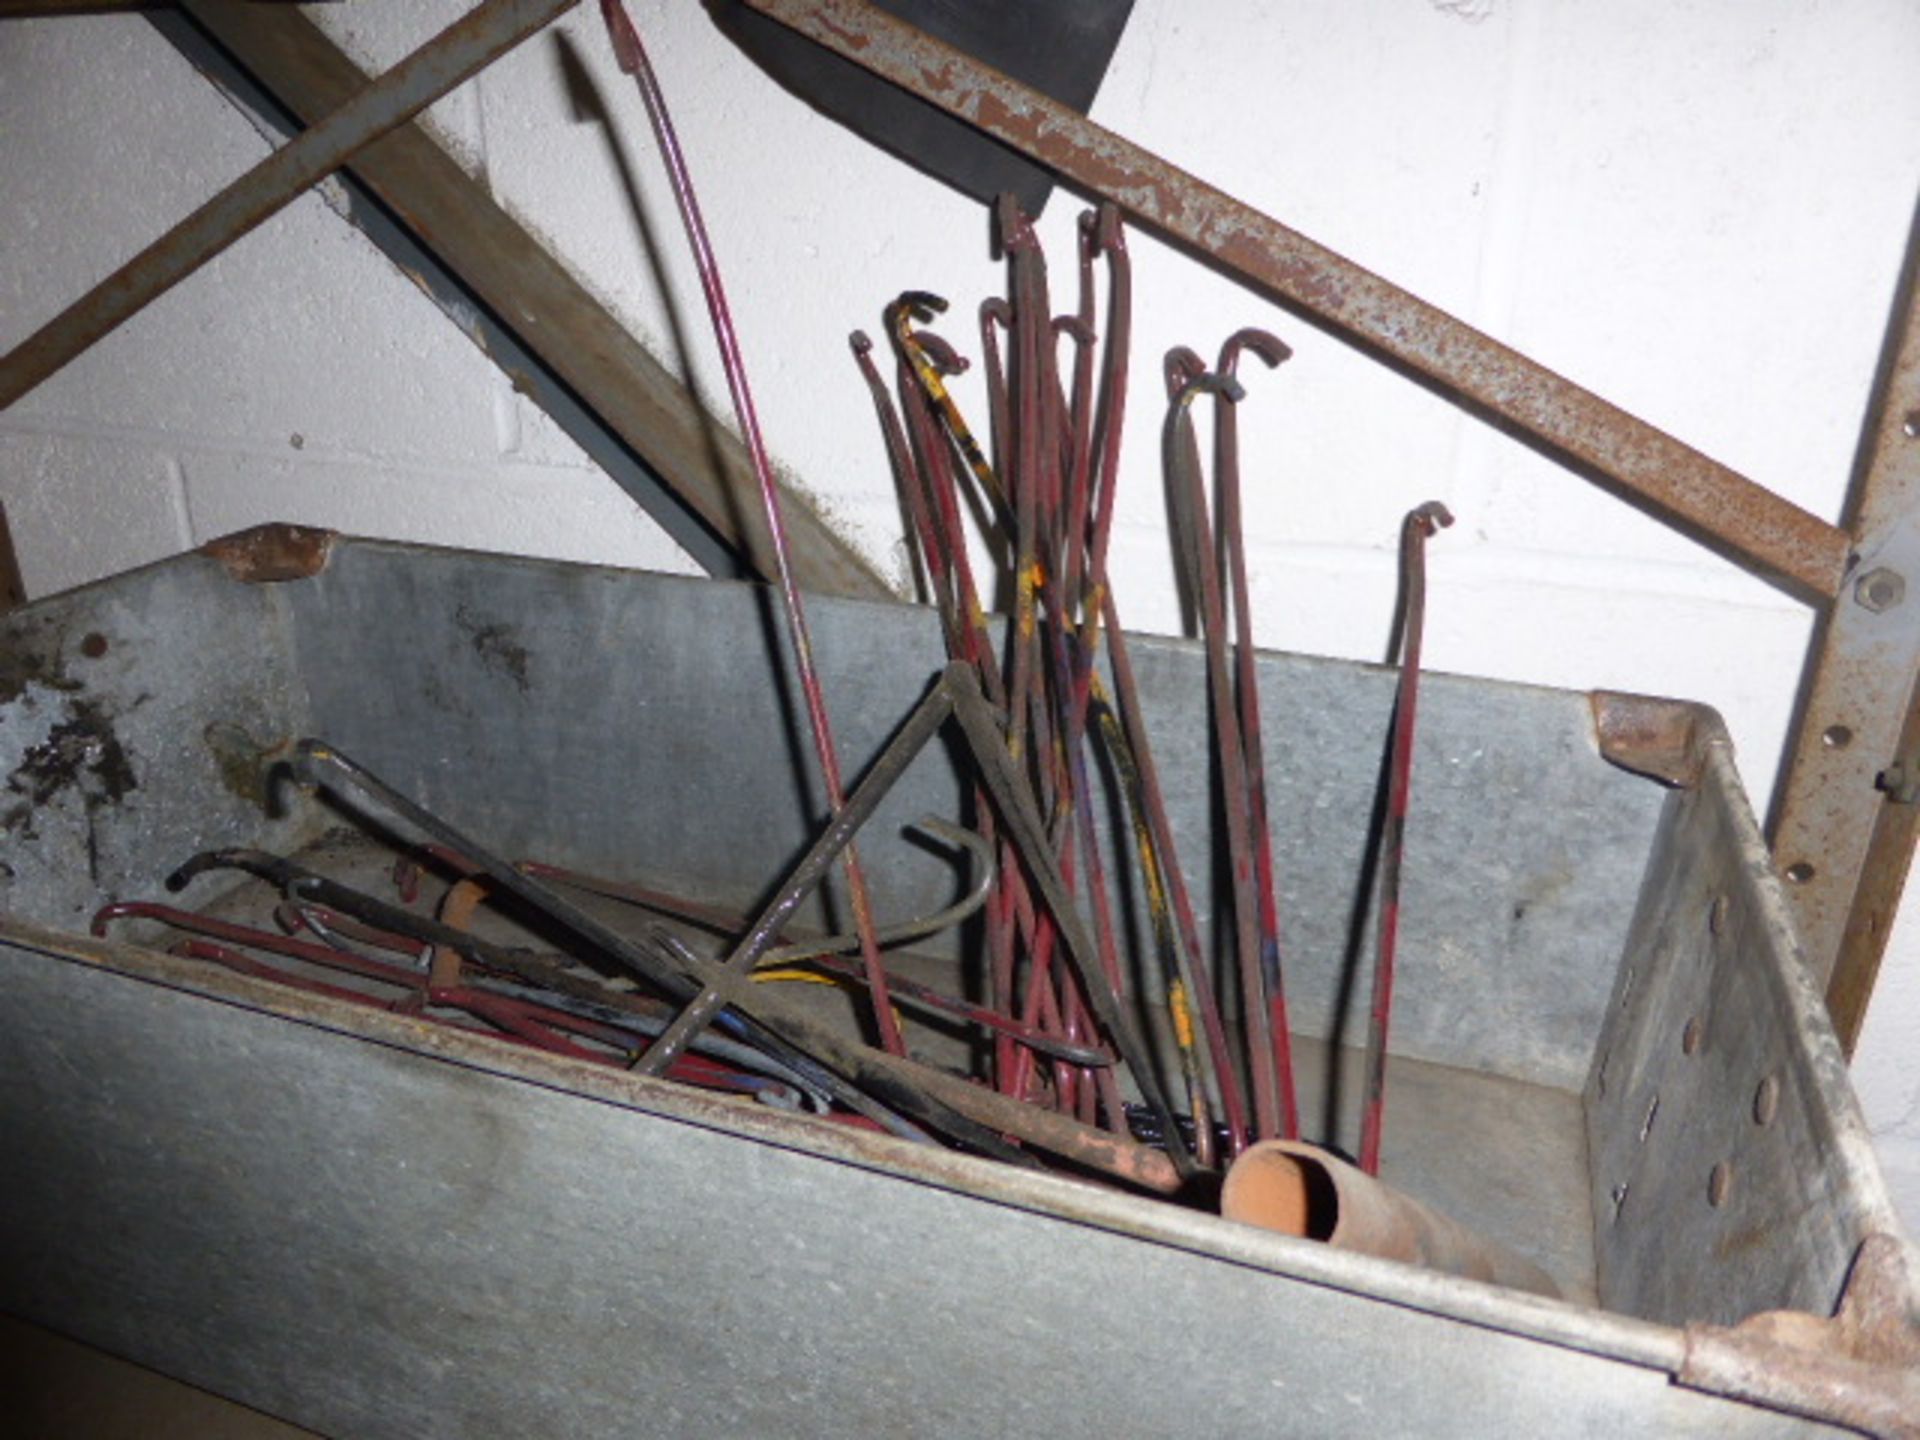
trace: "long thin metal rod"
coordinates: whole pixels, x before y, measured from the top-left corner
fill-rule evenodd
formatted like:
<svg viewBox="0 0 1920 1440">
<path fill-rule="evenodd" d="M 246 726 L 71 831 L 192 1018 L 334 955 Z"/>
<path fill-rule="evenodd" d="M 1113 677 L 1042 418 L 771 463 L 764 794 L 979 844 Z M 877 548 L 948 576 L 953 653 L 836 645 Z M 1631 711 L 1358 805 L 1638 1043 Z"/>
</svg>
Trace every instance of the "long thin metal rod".
<svg viewBox="0 0 1920 1440">
<path fill-rule="evenodd" d="M 921 319 L 946 306 L 939 298 L 918 293 L 904 296 L 888 313 L 905 365 L 902 398 L 910 413 L 924 417 L 925 401 L 937 406 L 951 437 L 986 494 L 998 501 L 1003 512 L 1013 512 L 1012 528 L 1021 529 L 1004 481 L 985 457 L 935 367 L 920 349 L 930 337 L 924 332 L 913 333 L 901 320 L 906 305 L 918 310 Z M 1170 994 L 1175 1011 L 1175 1030 L 1189 1091 L 1189 1100 L 1204 1147 L 1211 1138 L 1205 1095 L 1193 1063 L 1190 1025 L 1184 1019 L 1189 995 L 1209 1021 L 1208 1033 L 1217 1040 L 1217 1056 L 1226 1065 L 1224 1040 L 1211 1001 L 1211 989 L 1170 977 Z M 1089 815 L 1083 757 L 1077 751 L 1090 680 L 1090 659 L 1077 677 L 1059 655 L 1060 701 L 1071 755 L 1070 766 L 1080 778 L 1067 782 L 1078 789 L 1077 801 L 1084 822 Z M 1014 406 L 1003 392 L 1005 375 L 995 358 L 987 316 L 1011 319 L 1019 307 L 991 303 L 983 308 L 983 346 L 989 357 L 989 392 L 996 416 L 996 440 L 1002 450 L 1011 451 L 1009 431 Z M 1145 828 L 1137 829 L 1148 893 L 1164 902 L 1167 889 L 1160 883 L 1156 849 Z M 1118 1000 L 1123 990 L 1117 964 L 1111 958 L 1111 940 L 1103 923 L 1096 943 L 1102 964 L 1103 982 Z M 1026 1056 L 997 1059 L 996 1070 L 1010 1094 L 1023 1094 Z M 1050 993 L 1036 984 L 1045 977 L 1046 936 L 1036 946 L 1028 988 L 1031 999 L 1044 1002 Z M 1063 621 L 1067 613 L 1056 565 L 1049 565 L 1046 586 L 1051 610 Z M 1116 762 L 1129 777 L 1129 799 L 1136 797 L 1140 780 L 1123 740 L 1116 740 Z M 1126 372 L 1124 351 L 1115 359 L 1110 350 L 1104 389 L 1110 394 L 1125 387 L 1115 381 Z M 995 972 L 995 995 L 1011 994 L 1011 959 Z M 1122 253 L 1117 214 L 1109 212 L 1105 242 Z M 1104 594 L 1104 544 L 1096 543 L 1091 553 L 1099 566 L 1093 585 Z M 1120 315 L 1126 314 L 1124 253 L 1117 270 Z M 1023 872 L 1010 861 L 1005 877 L 1009 893 L 1024 882 Z M 1228 1113 L 1238 1116 L 1230 1074 L 1222 1074 L 1222 1089 L 1229 1097 Z M 1113 427 L 1103 432 L 1117 452 L 1119 414 L 1116 405 L 1111 417 Z M 1002 217 L 1010 234 L 1018 234 L 1025 226 L 1015 211 Z M 964 541 L 958 537 L 957 517 L 951 517 L 954 557 L 964 557 Z M 1098 874 L 1097 851 L 1088 835 L 1090 885 Z M 1104 885 L 1096 894 L 1096 921 L 1105 922 Z M 997 671 L 991 665 L 976 667 L 989 686 L 997 680 Z M 1125 344 L 1126 326 L 1122 323 L 1108 344 Z M 929 458 L 944 466 L 944 457 L 937 447 L 928 447 Z M 1171 934 L 1170 922 L 1156 933 Z M 1133 809 L 1141 817 L 1142 805 L 1136 800 Z M 1029 307 L 1037 303 L 1035 296 L 1027 296 Z M 1058 858 L 1070 859 L 1070 848 Z"/>
<path fill-rule="evenodd" d="M 620 67 L 634 77 L 646 108 L 696 263 L 735 411 L 759 486 L 790 640 L 793 647 L 814 745 L 831 812 L 837 817 L 844 806 L 842 775 L 800 595 L 796 584 L 778 486 L 766 448 L 718 266 L 664 96 L 639 37 L 620 0 L 601 0 L 601 9 Z M 873 1017 L 884 1050 L 904 1055 L 904 1045 L 889 999 L 884 965 L 874 936 L 870 897 L 857 852 L 849 841 L 845 851 L 845 865 L 855 927 L 859 934 Z"/>
<path fill-rule="evenodd" d="M 957 117 L 1271 293 L 1451 391 L 1474 408 L 1495 414 L 1644 502 L 1697 537 L 1711 537 L 1761 571 L 1826 597 L 1836 593 L 1851 549 L 1848 534 L 1408 292 L 1071 110 L 859 0 L 747 0 L 751 7 Z"/>
<path fill-rule="evenodd" d="M 942 570 L 951 582 L 952 623 L 948 654 L 973 666 L 995 704 L 1004 701 L 1004 684 L 969 559 L 948 438 L 965 428 L 942 377 L 961 371 L 962 361 L 947 346 L 931 346 L 926 332 L 914 332 L 913 322 L 932 318 L 947 307 L 944 299 L 920 292 L 906 292 L 886 309 L 886 322 L 896 350 L 899 399 L 908 430 L 905 477 L 908 486 L 924 485 L 928 511 L 923 560 L 931 571 Z M 1014 980 L 1019 909 L 1025 881 L 1012 855 L 1005 855 L 1001 869 L 1002 881 L 990 898 L 985 928 L 987 952 L 987 1002 L 993 1010 L 1015 1018 Z M 994 1040 L 992 1074 L 1001 1090 L 1010 1095 L 1019 1060 L 1012 1035 L 1002 1029 Z M 961 447 L 964 459 L 987 494 L 998 496 L 998 483 L 970 435 Z M 976 815 L 983 837 L 998 837 L 989 797 L 976 783 Z M 998 370 L 989 371 L 997 385 Z"/>
<path fill-rule="evenodd" d="M 1254 844 L 1259 921 L 1260 965 L 1269 1008 L 1269 1027 L 1282 1091 L 1283 1113 L 1282 1139 L 1299 1139 L 1298 1110 L 1287 1005 L 1285 1000 L 1277 892 L 1267 802 L 1259 691 L 1241 509 L 1237 419 L 1238 403 L 1221 400 L 1215 410 L 1216 476 L 1219 498 L 1221 543 L 1230 584 L 1235 628 L 1236 683 L 1246 779 L 1248 820 Z M 1281 341 L 1261 330 L 1239 330 L 1223 344 L 1217 372 L 1234 379 L 1240 350 L 1250 350 L 1270 366 L 1277 366 L 1291 353 Z"/>
<path fill-rule="evenodd" d="M 938 684 L 923 699 L 758 916 L 727 957 L 665 1033 L 639 1059 L 634 1067 L 638 1073 L 660 1075 L 720 1011 L 736 1003 L 752 984 L 751 971 L 774 946 L 799 905 L 820 885 L 836 860 L 946 720 L 953 706 L 946 687 Z"/>
<path fill-rule="evenodd" d="M 1111 586 L 1100 585 L 1101 605 L 1113 678 L 1113 688 L 1124 733 L 1111 739 L 1116 757 L 1126 747 L 1138 772 L 1139 784 L 1135 788 L 1144 812 L 1180 943 L 1176 957 L 1181 966 L 1183 1000 L 1199 1018 L 1221 1098 L 1222 1116 L 1229 1128 L 1230 1145 L 1236 1155 L 1250 1140 L 1244 1099 L 1224 1027 L 1210 963 L 1199 932 L 1191 895 L 1181 866 L 1123 630 Z M 1097 699 L 1097 676 L 1088 675 Z"/>
<path fill-rule="evenodd" d="M 748 917 L 658 890 L 538 862 L 522 861 L 518 867 L 525 873 L 673 917 L 732 937 L 751 923 Z M 948 1016 L 1006 1033 L 1024 1043 L 1080 1065 L 1103 1066 L 1111 1062 L 1104 1052 L 1063 1042 L 1028 1028 L 981 1005 L 896 975 L 890 978 L 891 991 L 897 1003 Z M 864 982 L 861 967 L 822 950 L 820 941 L 800 940 L 793 946 L 806 954 L 783 957 L 778 950 L 766 957 L 762 965 L 797 963 L 856 984 Z M 979 871 L 982 890 L 992 887 L 991 850 L 982 836 L 972 836 L 986 854 Z M 879 933 L 885 941 L 889 928 L 883 926 Z"/>
<path fill-rule="evenodd" d="M 111 920 L 147 919 L 225 944 L 192 938 L 169 948 L 172 953 L 210 960 L 261 979 L 385 1010 L 422 1005 L 461 1011 L 539 1048 L 601 1064 L 624 1064 L 618 1056 L 584 1050 L 565 1037 L 582 1036 L 629 1053 L 637 1048 L 636 1041 L 665 1027 L 666 1020 L 656 1020 L 649 1031 L 643 1018 L 614 1011 L 607 1017 L 584 1016 L 536 993 L 509 994 L 488 983 L 436 985 L 425 970 L 372 959 L 349 949 L 312 943 L 156 904 L 118 901 L 97 911 L 90 929 L 103 936 Z M 397 1003 L 366 992 L 319 982 L 270 966 L 227 948 L 244 945 L 402 989 L 409 997 Z M 729 1063 L 763 1071 L 780 1069 L 755 1050 L 713 1037 L 702 1037 L 708 1048 L 724 1048 Z M 717 1068 L 695 1061 L 668 1077 L 692 1084 L 710 1084 L 721 1078 Z M 783 1072 L 776 1081 L 722 1087 L 762 1093 L 770 1083 L 800 1099 L 797 1078 Z M 823 1108 L 828 1098 L 814 1092 Z M 425 1015 L 433 1023 L 451 1023 Z"/>
<path fill-rule="evenodd" d="M 1140 1092 L 1161 1125 L 1173 1164 L 1184 1175 L 1193 1173 L 1194 1157 L 1181 1139 L 1164 1092 L 1139 1031 L 1121 998 L 1108 984 L 1093 943 L 1053 861 L 1046 828 L 1034 810 L 1030 794 L 971 667 L 956 662 L 948 666 L 941 683 L 953 697 L 954 715 L 965 732 L 973 759 L 1032 878 L 1054 920 L 1069 957 L 1078 970 L 1096 1016 L 1129 1069 Z"/>
<path fill-rule="evenodd" d="M 1173 1194 L 1185 1180 L 1167 1154 L 1006 1097 L 960 1077 L 855 1043 L 786 1005 L 766 987 L 751 997 L 752 1007 L 791 1039 L 785 1048 L 803 1050 L 802 1083 L 815 1086 L 819 1067 L 805 1057 L 817 1055 L 902 1111 L 914 1113 L 984 1154 L 1030 1168 L 1037 1162 L 1001 1137 L 1008 1135 L 1072 1162 L 1151 1191 Z M 203 869 L 238 866 L 283 889 L 291 879 L 331 908 L 346 910 L 385 930 L 415 933 L 432 943 L 449 945 L 490 968 L 518 974 L 567 997 L 588 998 L 617 1012 L 653 1011 L 655 1002 L 602 986 L 523 951 L 514 951 L 352 890 L 269 854 L 228 850 L 197 857 L 167 882 L 173 889 Z M 459 868 L 485 874 L 503 890 L 538 908 L 586 940 L 591 930 L 607 938 L 592 943 L 616 959 L 633 948 L 621 937 L 365 772 L 317 742 L 306 742 L 293 758 L 297 777 L 301 758 L 323 753 L 332 792 L 402 839 L 424 836 L 461 861 Z M 687 996 L 717 967 L 683 949 L 676 958 L 691 980 L 673 976 L 661 988 Z M 871 1103 L 850 1107 L 875 1118 Z M 824 1087 L 845 1103 L 839 1089 Z"/>
<path fill-rule="evenodd" d="M 1390 747 L 1388 804 L 1382 837 L 1375 966 L 1365 1067 L 1360 1167 L 1368 1175 L 1378 1175 L 1384 1124 L 1385 1073 L 1399 916 L 1400 886 L 1405 830 L 1409 807 L 1425 598 L 1425 543 L 1439 528 L 1452 525 L 1453 517 L 1440 502 L 1429 502 L 1409 513 L 1403 524 L 1401 554 L 1405 588 L 1401 669 Z"/>
<path fill-rule="evenodd" d="M 1203 390 L 1222 398 L 1228 409 L 1244 395 L 1238 380 L 1204 372 L 1180 382 L 1171 403 L 1163 437 L 1168 484 L 1176 513 L 1183 511 L 1187 559 L 1205 646 L 1216 755 L 1220 770 L 1228 841 L 1236 958 L 1241 997 L 1243 1031 L 1258 1134 L 1263 1140 L 1297 1132 L 1297 1107 L 1290 1074 L 1282 1075 L 1277 1065 L 1266 973 L 1262 966 L 1254 852 L 1249 810 L 1247 769 L 1228 657 L 1224 604 L 1191 413 L 1191 401 Z"/>
<path fill-rule="evenodd" d="M 399 126 L 574 5 L 578 0 L 487 0 L 371 82 L 359 94 L 296 139 L 280 147 L 0 360 L 0 409 L 5 409 L 130 317 L 278 211 L 365 146 Z"/>
</svg>

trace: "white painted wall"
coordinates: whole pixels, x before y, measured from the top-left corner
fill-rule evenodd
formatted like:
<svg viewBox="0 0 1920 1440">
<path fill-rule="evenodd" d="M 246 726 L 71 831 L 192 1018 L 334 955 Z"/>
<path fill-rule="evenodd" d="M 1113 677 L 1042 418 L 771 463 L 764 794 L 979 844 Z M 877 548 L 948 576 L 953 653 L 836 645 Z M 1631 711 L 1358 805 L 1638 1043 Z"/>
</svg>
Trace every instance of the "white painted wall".
<svg viewBox="0 0 1920 1440">
<path fill-rule="evenodd" d="M 1531 354 L 1821 514 L 1837 516 L 1920 177 L 1920 10 L 1904 0 L 1622 0 L 1603 6 L 1524 0 L 1139 1 L 1094 116 Z M 31 593 L 48 593 L 270 518 L 473 547 L 683 570 L 688 561 L 367 244 L 309 196 L 0 417 L 0 482 Z M 1433 548 L 1430 663 L 1444 669 L 1566 686 L 1666 692 L 1712 702 L 1727 716 L 1757 801 L 1769 793 L 1809 627 L 1805 610 L 1517 444 L 1151 241 L 1137 236 L 1136 406 L 1114 556 L 1129 624 L 1162 631 L 1177 625 L 1155 468 L 1156 357 L 1180 341 L 1209 353 L 1239 324 L 1266 324 L 1297 350 L 1281 376 L 1252 375 L 1242 423 L 1253 486 L 1248 519 L 1259 640 L 1285 649 L 1378 658 L 1392 601 L 1395 525 L 1410 503 L 1443 497 L 1462 521 Z M 818 118 L 743 62 L 695 4 L 633 4 L 672 99 L 723 260 L 772 448 L 887 574 L 901 573 L 900 519 L 845 337 L 904 287 L 936 288 L 967 307 L 1000 284 L 981 212 Z M 0 346 L 16 342 L 266 149 L 253 130 L 136 17 L 0 22 Z M 610 65 L 591 6 L 435 109 L 457 153 L 711 403 L 725 393 L 636 96 Z M 1920 1019 L 1920 904 L 1908 905 L 1870 1017 L 1855 1076 L 1909 1217 L 1920 1222 L 1920 1067 L 1904 1042 Z M 386 65 L 466 8 L 463 0 L 314 7 L 315 16 L 368 65 Z M 583 53 L 621 124 L 618 140 L 576 116 L 560 80 L 559 33 Z M 630 155 L 663 253 L 650 258 L 612 160 L 616 143 Z M 1077 205 L 1057 195 L 1041 231 L 1064 264 Z M 671 307 L 693 353 L 672 341 Z"/>
</svg>

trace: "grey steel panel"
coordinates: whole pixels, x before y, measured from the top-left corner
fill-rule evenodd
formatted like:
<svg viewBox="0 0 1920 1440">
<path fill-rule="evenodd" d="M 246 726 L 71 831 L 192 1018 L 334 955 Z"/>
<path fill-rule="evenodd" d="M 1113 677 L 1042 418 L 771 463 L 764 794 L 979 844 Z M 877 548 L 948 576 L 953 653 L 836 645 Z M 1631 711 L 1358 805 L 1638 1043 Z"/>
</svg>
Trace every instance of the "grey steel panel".
<svg viewBox="0 0 1920 1440">
<path fill-rule="evenodd" d="M 794 778 L 812 770 L 765 659 L 773 627 L 757 588 L 356 541 L 339 545 L 326 572 L 288 590 L 319 733 L 507 852 L 570 856 L 578 864 L 746 902 L 794 859 L 823 811 Z M 1396 1050 L 1407 1055 L 1576 1090 L 1584 1081 L 1661 801 L 1659 788 L 1600 761 L 1583 695 L 1437 675 L 1426 684 L 1406 873 Z M 1323 1036 L 1337 1032 L 1359 867 L 1392 697 L 1391 671 L 1347 662 L 1263 653 L 1259 662 L 1290 1000 L 1298 1029 Z M 815 598 L 808 603 L 818 660 L 848 772 L 863 766 L 923 691 L 943 658 L 932 612 L 903 605 Z M 1212 868 L 1203 658 L 1187 641 L 1140 640 L 1135 661 L 1185 867 L 1202 887 Z M 953 895 L 954 868 L 893 837 L 919 813 L 956 814 L 959 788 L 943 757 L 927 755 L 886 805 L 864 845 L 881 915 L 921 911 Z"/>
<path fill-rule="evenodd" d="M 305 838 L 304 817 L 268 818 L 257 778 L 259 752 L 306 729 L 306 686 L 296 671 L 282 590 L 231 582 L 214 561 L 195 554 L 41 601 L 0 619 L 0 896 L 0 912 L 79 929 L 101 900 L 152 892 L 168 867 L 202 848 L 218 844 L 295 845 Z"/>
<path fill-rule="evenodd" d="M 200 554 L 42 603 L 0 622 L 0 729 L 11 795 L 0 834 L 0 975 L 11 1023 L 0 1031 L 0 1304 L 310 1424 L 363 1433 L 523 1433 L 531 1429 L 1138 1432 L 1192 1428 L 1421 1433 L 1796 1433 L 1787 1420 L 1669 1387 L 1686 1354 L 1680 1331 L 1243 1230 L 1203 1214 L 803 1121 L 238 978 L 149 951 L 64 936 L 100 893 L 147 893 L 187 852 L 215 842 L 302 846 L 333 817 L 295 795 L 274 819 L 260 811 L 259 761 L 292 735 L 317 731 L 500 848 L 678 884 L 711 899 L 744 901 L 784 868 L 817 818 L 770 674 L 762 594 L 746 587 L 343 540 L 317 575 L 246 585 Z M 1667 1322 L 1730 1320 L 1768 1303 L 1828 1308 L 1853 1245 L 1896 1224 L 1718 723 L 1701 711 L 1702 778 L 1672 795 L 1599 759 L 1586 697 L 1438 676 L 1429 689 L 1409 870 L 1400 1077 L 1444 1063 L 1401 1120 L 1435 1130 L 1446 1084 L 1485 1092 L 1388 1170 L 1527 1250 L 1549 1229 L 1562 1273 L 1584 1264 L 1584 1226 L 1533 1226 L 1526 1192 L 1431 1153 L 1487 1146 L 1573 1168 L 1589 1146 L 1602 1304 Z M 1373 666 L 1262 656 L 1296 1008 L 1306 1030 L 1331 1031 L 1392 678 Z M 816 641 L 851 761 L 871 756 L 939 661 L 931 617 L 906 607 L 817 601 Z M 1179 642 L 1141 642 L 1139 669 L 1190 872 L 1207 875 L 1199 655 Z M 948 896 L 949 867 L 885 842 L 871 846 L 882 912 Z M 929 752 L 882 816 L 882 828 L 961 803 L 949 757 Z M 1546 1084 L 1563 1095 L 1523 1123 L 1500 1089 Z M 1736 1179 L 1716 1207 L 1699 1190 L 1722 1149 Z M 1769 1123 L 1748 1118 L 1765 1066 L 1779 1070 Z M 107 718 L 63 750 L 52 716 Z M 1636 1138 L 1652 1086 L 1663 1094 L 1649 1142 Z"/>
<path fill-rule="evenodd" d="M 1248 1434 L 1780 1436 L 1837 1432 L 1670 1386 L 1679 1348 L 1636 1325 L 1450 1280 L 1436 1287 L 1509 1323 L 1458 1323 L 1395 1294 L 1397 1268 L 1098 1191 L 963 1161 L 930 1184 L 671 1114 L 681 1097 L 639 1080 L 621 1080 L 633 1100 L 566 1094 L 563 1061 L 538 1085 L 498 1074 L 520 1062 L 486 1040 L 456 1040 L 436 1059 L 7 944 L 0 947 L 0 981 L 20 1022 L 0 1032 L 0 1141 L 17 1166 L 0 1195 L 0 1304 L 301 1423 L 351 1436 L 978 1434 Z M 1330 1280 L 1272 1272 L 1347 1261 Z M 1532 1323 L 1559 1342 L 1510 1333 Z"/>
<path fill-rule="evenodd" d="M 1670 795 L 1587 1092 L 1599 1295 L 1603 1305 L 1666 1323 L 1733 1323 L 1760 1310 L 1787 1308 L 1830 1314 L 1858 1245 L 1871 1232 L 1901 1233 L 1821 1001 L 1759 831 L 1723 743 L 1709 746 L 1700 785 Z"/>
</svg>

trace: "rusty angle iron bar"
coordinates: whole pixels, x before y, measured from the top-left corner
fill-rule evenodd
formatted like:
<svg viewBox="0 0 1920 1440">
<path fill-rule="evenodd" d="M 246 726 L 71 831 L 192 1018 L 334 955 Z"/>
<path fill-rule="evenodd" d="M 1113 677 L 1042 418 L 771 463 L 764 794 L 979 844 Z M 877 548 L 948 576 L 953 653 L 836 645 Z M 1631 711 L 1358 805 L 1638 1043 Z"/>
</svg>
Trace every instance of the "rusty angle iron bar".
<svg viewBox="0 0 1920 1440">
<path fill-rule="evenodd" d="M 327 118 L 272 153 L 0 359 L 0 410 L 9 406 L 92 345 L 336 169 L 361 149 L 399 126 L 574 5 L 578 0 L 487 0 L 379 76 Z"/>
<path fill-rule="evenodd" d="M 1848 534 L 1408 292 L 1073 111 L 859 0 L 747 0 L 753 8 L 961 119 L 1174 239 L 1195 248 L 1238 275 L 1519 428 L 1610 481 L 1691 532 L 1712 538 L 1762 571 L 1827 597 L 1837 593 L 1851 549 Z"/>
<path fill-rule="evenodd" d="M 1849 584 L 1821 615 L 1806 672 L 1789 764 L 1781 780 L 1770 834 L 1813 972 L 1826 983 L 1828 1007 L 1844 1047 L 1856 1043 L 1920 833 L 1920 219 L 1917 213 L 1863 435 L 1846 518 L 1860 559 Z"/>
</svg>

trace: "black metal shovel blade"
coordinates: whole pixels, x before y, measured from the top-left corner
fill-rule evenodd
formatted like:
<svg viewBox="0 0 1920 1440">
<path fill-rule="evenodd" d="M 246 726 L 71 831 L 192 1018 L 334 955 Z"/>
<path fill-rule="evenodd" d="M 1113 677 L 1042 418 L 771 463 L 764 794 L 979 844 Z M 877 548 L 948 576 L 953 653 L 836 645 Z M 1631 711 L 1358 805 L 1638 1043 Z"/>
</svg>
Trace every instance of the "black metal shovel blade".
<svg viewBox="0 0 1920 1440">
<path fill-rule="evenodd" d="M 781 84 L 811 105 L 928 174 L 985 203 L 1010 191 L 1028 215 L 1039 215 L 1053 186 L 1052 174 L 942 112 L 732 0 L 713 0 L 711 9 L 724 32 Z M 1131 11 L 1133 0 L 874 0 L 878 8 L 946 42 L 1083 114 L 1095 97 Z"/>
</svg>

